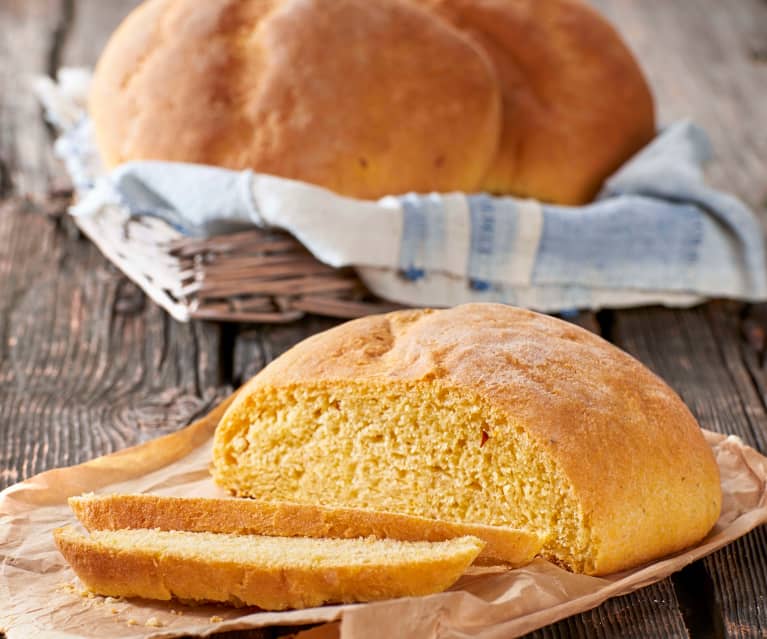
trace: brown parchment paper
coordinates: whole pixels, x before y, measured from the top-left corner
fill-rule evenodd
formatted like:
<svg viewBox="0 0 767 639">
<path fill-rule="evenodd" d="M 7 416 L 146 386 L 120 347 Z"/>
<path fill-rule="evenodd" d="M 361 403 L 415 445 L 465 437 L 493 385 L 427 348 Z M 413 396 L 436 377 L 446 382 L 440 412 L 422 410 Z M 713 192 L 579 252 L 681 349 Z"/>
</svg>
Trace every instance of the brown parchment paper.
<svg viewBox="0 0 767 639">
<path fill-rule="evenodd" d="M 175 602 L 125 601 L 87 595 L 55 547 L 52 536 L 53 528 L 76 521 L 66 503 L 67 497 L 85 492 L 147 492 L 172 495 L 216 496 L 225 494 L 209 478 L 213 431 L 229 399 L 203 419 L 178 432 L 77 466 L 48 471 L 0 492 L 0 627 L 10 639 L 45 638 L 161 638 L 188 634 L 204 636 L 217 631 L 340 620 L 341 639 L 427 638 L 454 639 L 474 637 L 505 639 L 525 633 L 657 581 L 721 547 L 767 521 L 767 459 L 735 437 L 704 432 L 720 466 L 724 497 L 722 515 L 712 532 L 696 547 L 633 570 L 601 578 L 572 574 L 540 559 L 521 569 L 471 568 L 449 592 L 418 598 L 404 598 L 368 604 L 330 606 L 278 613 L 213 606 L 186 606 Z"/>
</svg>

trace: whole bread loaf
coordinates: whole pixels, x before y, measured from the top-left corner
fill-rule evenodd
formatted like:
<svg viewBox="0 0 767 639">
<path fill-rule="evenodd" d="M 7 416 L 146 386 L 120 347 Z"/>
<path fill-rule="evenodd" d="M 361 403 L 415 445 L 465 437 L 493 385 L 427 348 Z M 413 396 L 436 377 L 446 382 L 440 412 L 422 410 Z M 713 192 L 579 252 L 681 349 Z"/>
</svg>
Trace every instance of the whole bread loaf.
<svg viewBox="0 0 767 639">
<path fill-rule="evenodd" d="M 693 416 L 676 394 L 638 361 L 590 332 L 557 319 L 503 305 L 473 304 L 440 311 L 412 310 L 358 319 L 307 339 L 270 364 L 241 390 L 216 429 L 212 472 L 217 482 L 238 496 L 390 511 L 452 521 L 524 529 L 544 537 L 543 554 L 575 571 L 603 574 L 625 569 L 694 544 L 706 535 L 718 518 L 721 502 L 718 468 Z"/>
<path fill-rule="evenodd" d="M 565 203 L 581 203 L 593 197 L 604 178 L 655 135 L 652 97 L 639 67 L 615 30 L 581 0 L 205 0 L 147 0 L 128 16 L 109 42 L 96 68 L 89 103 L 100 153 L 109 167 L 129 160 L 154 159 L 214 164 L 236 169 L 246 168 L 314 183 L 350 196 L 372 198 L 412 191 L 494 191 Z"/>
<path fill-rule="evenodd" d="M 369 539 L 319 539 L 136 529 L 93 531 L 86 537 L 70 526 L 54 530 L 56 545 L 87 588 L 102 595 L 136 597 L 164 600 L 174 598 L 186 601 L 218 601 L 240 606 L 252 605 L 271 610 L 311 607 L 331 602 L 353 602 L 429 594 L 442 591 L 454 583 L 481 550 L 483 543 L 474 537 L 462 537 L 440 542 L 411 542 Z"/>
</svg>

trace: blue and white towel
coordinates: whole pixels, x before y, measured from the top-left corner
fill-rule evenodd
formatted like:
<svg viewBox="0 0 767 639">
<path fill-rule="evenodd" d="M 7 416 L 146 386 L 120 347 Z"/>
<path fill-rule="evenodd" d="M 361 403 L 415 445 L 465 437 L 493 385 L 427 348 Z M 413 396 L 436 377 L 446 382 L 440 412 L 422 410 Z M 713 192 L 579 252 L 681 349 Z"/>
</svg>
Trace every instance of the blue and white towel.
<svg viewBox="0 0 767 639">
<path fill-rule="evenodd" d="M 767 299 L 767 278 L 763 230 L 751 211 L 736 198 L 706 186 L 701 169 L 711 153 L 704 132 L 687 120 L 672 125 L 608 180 L 596 203 L 579 207 L 554 206 L 520 198 L 461 193 L 392 195 L 375 202 L 350 199 L 305 183 L 246 171 L 235 172 L 209 166 L 146 161 L 125 164 L 106 176 L 94 180 L 93 150 L 87 121 L 69 125 L 58 146 L 79 186 L 82 201 L 71 211 L 76 215 L 98 215 L 101 208 L 118 203 L 135 215 L 157 215 L 192 236 L 207 236 L 251 226 L 287 229 L 320 260 L 335 267 L 353 266 L 372 291 L 392 301 L 421 306 L 445 306 L 471 301 L 499 301 L 551 312 L 580 308 L 621 307 L 657 303 L 676 306 L 693 304 L 713 296 L 755 301 Z"/>
</svg>

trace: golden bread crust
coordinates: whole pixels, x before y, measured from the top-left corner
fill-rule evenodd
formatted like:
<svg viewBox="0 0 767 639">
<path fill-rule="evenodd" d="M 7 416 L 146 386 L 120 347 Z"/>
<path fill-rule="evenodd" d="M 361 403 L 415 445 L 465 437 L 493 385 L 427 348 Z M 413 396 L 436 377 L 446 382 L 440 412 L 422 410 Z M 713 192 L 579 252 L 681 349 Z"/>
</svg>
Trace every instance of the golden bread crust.
<svg viewBox="0 0 767 639">
<path fill-rule="evenodd" d="M 529 532 L 498 527 L 454 523 L 400 514 L 348 508 L 331 508 L 311 505 L 230 498 L 226 499 L 173 497 L 139 494 L 114 494 L 110 495 L 86 495 L 69 499 L 70 506 L 80 522 L 89 530 L 115 530 L 131 528 L 152 528 L 196 532 L 210 532 L 246 535 L 293 536 L 336 538 L 376 537 L 407 541 L 440 541 L 463 536 L 473 536 L 483 540 L 485 545 L 477 559 L 484 564 L 503 562 L 513 566 L 528 564 L 542 549 L 542 538 Z"/>
<path fill-rule="evenodd" d="M 165 600 L 218 601 L 240 606 L 253 605 L 269 610 L 310 607 L 332 602 L 370 601 L 401 596 L 418 596 L 442 591 L 452 585 L 471 563 L 482 547 L 481 540 L 467 537 L 422 545 L 417 551 L 392 546 L 389 558 L 383 559 L 373 547 L 378 542 L 364 539 L 345 540 L 354 557 L 333 556 L 340 550 L 328 540 L 312 540 L 315 555 L 326 555 L 325 559 L 312 561 L 301 555 L 301 550 L 291 551 L 291 539 L 269 539 L 275 553 L 284 553 L 284 558 L 266 556 L 232 560 L 230 551 L 220 560 L 216 555 L 219 547 L 231 541 L 231 536 L 202 533 L 172 533 L 160 531 L 136 531 L 163 539 L 162 549 L 120 542 L 127 531 L 112 532 L 105 537 L 97 532 L 88 537 L 79 534 L 70 526 L 53 531 L 57 547 L 87 588 L 102 595 L 147 598 Z M 196 555 L 181 546 L 190 542 L 199 544 L 200 552 Z M 366 561 L 369 547 L 375 553 Z"/>
<path fill-rule="evenodd" d="M 634 58 L 613 28 L 581 0 L 333 0 L 147 0 L 126 19 L 110 40 L 96 68 L 89 103 L 99 149 L 107 165 L 144 159 L 196 162 L 257 171 L 310 182 L 349 196 L 371 198 L 411 191 L 493 191 L 566 204 L 582 203 L 594 196 L 605 177 L 654 136 L 654 111 L 650 90 Z"/>
<path fill-rule="evenodd" d="M 593 564 L 584 569 L 601 574 L 623 569 L 693 544 L 706 535 L 718 518 L 721 502 L 718 467 L 694 417 L 673 390 L 636 360 L 585 329 L 544 315 L 497 304 L 472 304 L 441 311 L 411 310 L 355 320 L 305 340 L 266 367 L 242 389 L 217 428 L 213 475 L 226 488 L 227 470 L 226 444 L 234 432 L 243 432 L 252 421 L 254 396 L 264 389 L 312 385 L 355 384 L 361 393 L 368 385 L 373 393 L 388 383 L 402 382 L 439 384 L 472 397 L 508 417 L 508 432 L 489 432 L 488 447 L 495 439 L 515 436 L 515 429 L 522 429 L 568 480 L 591 535 Z"/>
<path fill-rule="evenodd" d="M 322 0 L 212 0 L 203 4 L 192 0 L 150 0 L 114 34 L 96 70 L 89 104 L 100 148 L 109 165 L 136 159 L 158 159 L 216 164 L 234 169 L 246 168 L 323 185 L 340 193 L 365 198 L 415 190 L 476 190 L 496 153 L 500 128 L 500 95 L 490 61 L 483 51 L 449 24 L 435 19 L 426 10 L 404 1 Z M 147 34 L 133 42 L 137 30 Z"/>
<path fill-rule="evenodd" d="M 488 54 L 493 61 L 503 96 L 503 121 L 499 152 L 481 187 L 492 192 L 509 193 L 564 204 L 582 204 L 593 199 L 605 178 L 655 136 L 653 97 L 640 67 L 616 30 L 595 10 L 580 0 L 420 0 L 474 39 Z"/>
</svg>

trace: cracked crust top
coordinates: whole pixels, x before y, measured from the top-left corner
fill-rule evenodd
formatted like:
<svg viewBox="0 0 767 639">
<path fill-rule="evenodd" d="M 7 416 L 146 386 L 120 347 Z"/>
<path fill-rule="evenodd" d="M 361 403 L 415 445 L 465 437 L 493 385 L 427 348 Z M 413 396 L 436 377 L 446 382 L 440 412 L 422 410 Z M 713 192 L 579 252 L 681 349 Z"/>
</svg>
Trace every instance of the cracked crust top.
<svg viewBox="0 0 767 639">
<path fill-rule="evenodd" d="M 508 417 L 510 429 L 521 426 L 555 462 L 569 480 L 601 547 L 602 562 L 598 570 L 603 573 L 624 565 L 626 557 L 650 557 L 689 545 L 701 539 L 718 519 L 721 503 L 718 467 L 694 417 L 673 390 L 635 359 L 596 335 L 569 323 L 525 310 L 497 304 L 472 304 L 441 311 L 421 310 L 403 311 L 355 320 L 305 340 L 266 367 L 243 388 L 219 425 L 248 424 L 254 396 L 264 389 L 309 384 L 318 387 L 352 383 L 376 388 L 388 380 L 437 383 L 479 398 Z"/>
</svg>

